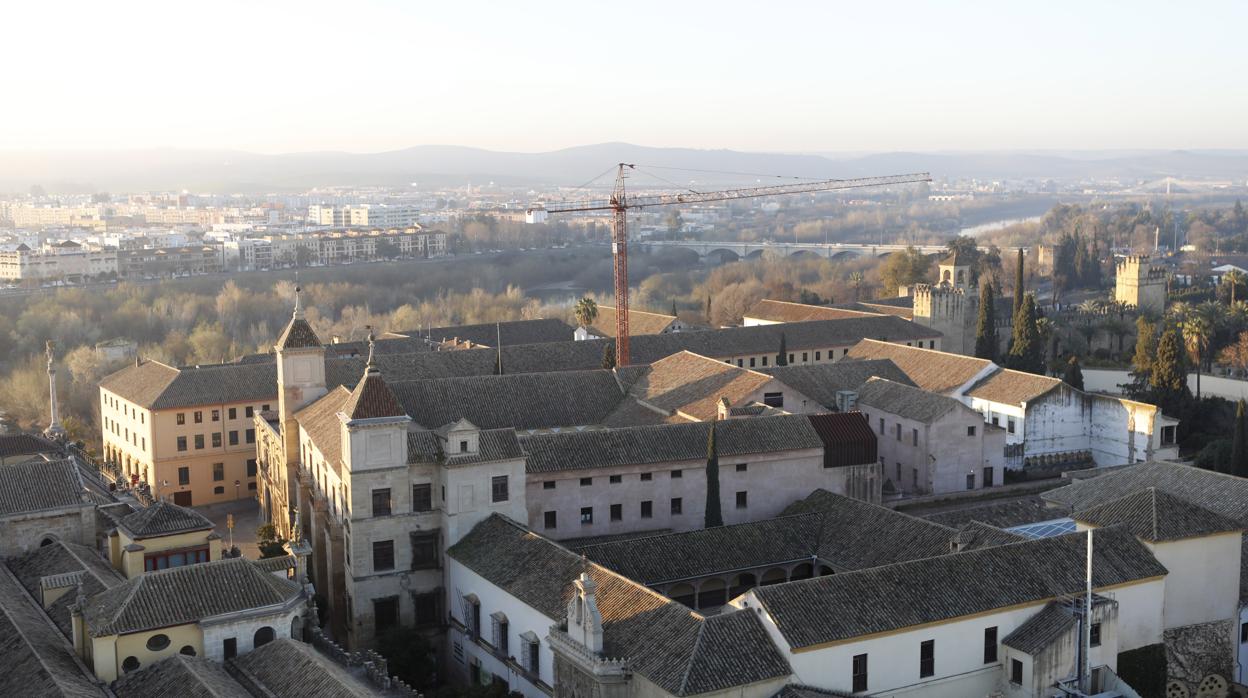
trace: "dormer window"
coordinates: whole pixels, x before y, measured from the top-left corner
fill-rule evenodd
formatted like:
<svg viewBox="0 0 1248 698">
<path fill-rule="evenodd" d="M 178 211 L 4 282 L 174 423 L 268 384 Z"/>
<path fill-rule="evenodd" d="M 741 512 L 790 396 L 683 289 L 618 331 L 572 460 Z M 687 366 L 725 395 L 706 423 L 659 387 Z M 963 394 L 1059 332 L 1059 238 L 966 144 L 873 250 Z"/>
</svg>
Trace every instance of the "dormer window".
<svg viewBox="0 0 1248 698">
<path fill-rule="evenodd" d="M 459 443 L 459 453 L 468 453 L 468 440 L 461 440 Z"/>
</svg>

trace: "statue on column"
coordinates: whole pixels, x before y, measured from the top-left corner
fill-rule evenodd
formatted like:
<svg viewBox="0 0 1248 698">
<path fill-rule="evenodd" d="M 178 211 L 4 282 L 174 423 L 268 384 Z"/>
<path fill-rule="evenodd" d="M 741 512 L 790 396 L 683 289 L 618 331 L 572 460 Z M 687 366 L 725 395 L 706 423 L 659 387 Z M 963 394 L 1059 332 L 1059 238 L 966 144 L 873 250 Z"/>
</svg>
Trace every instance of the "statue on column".
<svg viewBox="0 0 1248 698">
<path fill-rule="evenodd" d="M 47 368 L 50 396 L 50 423 L 44 433 L 49 438 L 60 441 L 65 439 L 67 435 L 65 430 L 60 423 L 56 384 L 56 372 L 54 364 L 54 344 L 53 340 L 47 340 L 45 347 L 47 359 Z"/>
</svg>

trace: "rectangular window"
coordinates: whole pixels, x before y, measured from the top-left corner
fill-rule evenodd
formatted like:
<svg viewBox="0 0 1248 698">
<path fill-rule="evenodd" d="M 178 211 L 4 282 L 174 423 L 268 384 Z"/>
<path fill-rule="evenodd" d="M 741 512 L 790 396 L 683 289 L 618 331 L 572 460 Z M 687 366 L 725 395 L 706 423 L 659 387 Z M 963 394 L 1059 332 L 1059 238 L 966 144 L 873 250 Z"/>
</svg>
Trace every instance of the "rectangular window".
<svg viewBox="0 0 1248 698">
<path fill-rule="evenodd" d="M 647 501 L 640 502 L 640 517 L 644 519 L 652 518 L 652 501 Z M 1244 625 L 1248 628 L 1248 623 Z"/>
<path fill-rule="evenodd" d="M 413 485 L 412 492 L 412 510 L 415 512 L 427 512 L 432 510 L 431 493 L 431 484 L 426 483 Z"/>
<path fill-rule="evenodd" d="M 917 428 L 912 430 L 912 446 L 917 447 L 918 445 L 918 432 Z"/>
<path fill-rule="evenodd" d="M 748 464 L 742 463 L 736 465 L 736 472 L 746 472 L 748 469 Z"/>
<path fill-rule="evenodd" d="M 765 405 L 776 408 L 783 408 L 784 404 L 783 396 L 783 392 L 765 392 L 763 401 Z"/>
<path fill-rule="evenodd" d="M 1176 435 L 1176 426 L 1166 426 L 1162 428 L 1161 437 L 1161 441 L 1162 445 L 1170 445 L 1175 443 Z"/>
<path fill-rule="evenodd" d="M 671 514 L 674 515 L 681 515 L 683 511 L 683 505 L 682 498 L 672 498 L 670 502 Z"/>
<path fill-rule="evenodd" d="M 225 659 L 231 659 L 237 656 L 237 642 L 236 638 L 227 638 L 223 640 L 223 654 Z"/>
<path fill-rule="evenodd" d="M 409 534 L 412 557 L 411 570 L 432 569 L 440 568 L 439 547 L 439 531 L 435 529 L 431 531 L 414 531 Z"/>
<path fill-rule="evenodd" d="M 228 443 L 230 446 L 234 446 L 238 445 L 239 441 L 239 432 L 236 430 L 232 430 L 228 432 Z"/>
<path fill-rule="evenodd" d="M 557 512 L 553 511 L 544 512 L 544 528 L 548 530 L 552 530 L 557 528 Z"/>
<path fill-rule="evenodd" d="M 391 490 L 389 488 L 373 489 L 371 494 L 372 506 L 372 516 L 389 516 L 392 512 Z"/>
<path fill-rule="evenodd" d="M 142 436 L 141 441 L 141 449 L 145 451 L 146 451 L 146 438 Z"/>
<path fill-rule="evenodd" d="M 237 419 L 237 408 L 233 407 L 229 407 L 227 413 L 228 419 L 232 420 Z"/>
<path fill-rule="evenodd" d="M 501 476 L 494 476 L 491 480 L 491 498 L 492 503 L 499 503 L 508 501 L 509 497 L 508 480 L 508 476 L 505 475 Z"/>
<path fill-rule="evenodd" d="M 808 352 L 803 352 L 802 355 L 802 362 L 805 363 L 808 361 Z"/>
<path fill-rule="evenodd" d="M 251 406 L 246 406 L 244 414 L 246 418 L 252 418 L 254 415 L 254 408 Z"/>
<path fill-rule="evenodd" d="M 934 673 L 934 640 L 928 640 L 921 643 L 920 652 L 920 678 L 931 677 Z"/>
<path fill-rule="evenodd" d="M 245 441 L 247 444 L 251 444 L 255 443 L 255 428 L 250 428 L 245 431 Z"/>
<path fill-rule="evenodd" d="M 866 691 L 868 686 L 868 654 L 859 654 L 852 657 L 852 691 L 856 693 Z"/>
<path fill-rule="evenodd" d="M 879 434 L 882 436 L 885 432 L 885 420 L 881 417 L 878 422 L 879 424 Z"/>
<path fill-rule="evenodd" d="M 752 369 L 756 366 L 756 358 L 752 356 L 749 360 L 749 364 Z"/>
<path fill-rule="evenodd" d="M 768 358 L 767 356 L 763 356 L 761 360 L 761 365 L 765 367 L 768 366 Z"/>
<path fill-rule="evenodd" d="M 1022 685 L 1023 681 L 1023 665 L 1021 661 L 1017 659 L 1011 659 L 1010 682 L 1016 685 Z"/>
<path fill-rule="evenodd" d="M 178 436 L 176 440 L 176 445 L 177 451 L 182 452 L 187 451 L 187 437 L 183 436 Z"/>
<path fill-rule="evenodd" d="M 509 643 L 509 623 L 502 614 L 496 613 L 492 615 L 493 644 L 495 648 L 501 656 L 507 656 Z"/>
<path fill-rule="evenodd" d="M 394 568 L 394 545 L 393 540 L 372 542 L 373 571 L 379 571 L 390 570 Z"/>
<path fill-rule="evenodd" d="M 459 453 L 466 453 L 468 450 L 468 440 L 461 440 L 459 443 Z"/>
<path fill-rule="evenodd" d="M 211 421 L 216 422 L 220 421 L 220 411 L 216 409 L 211 411 Z"/>
<path fill-rule="evenodd" d="M 552 490 L 556 489 L 556 481 L 543 481 L 543 489 L 548 490 Z"/>
<path fill-rule="evenodd" d="M 652 480 L 652 473 L 642 473 L 640 476 L 640 481 L 647 482 Z"/>
<path fill-rule="evenodd" d="M 194 436 L 194 448 L 197 450 L 203 450 L 205 443 L 204 437 L 202 434 L 198 434 Z"/>
<path fill-rule="evenodd" d="M 212 463 L 213 481 L 219 482 L 225 480 L 224 471 L 224 463 Z"/>
<path fill-rule="evenodd" d="M 176 425 L 185 425 L 185 413 L 176 413 Z"/>
<path fill-rule="evenodd" d="M 611 522 L 612 521 L 622 521 L 622 504 L 611 504 L 609 512 Z"/>
<path fill-rule="evenodd" d="M 222 436 L 220 432 L 213 432 L 211 435 L 211 442 L 213 448 L 217 448 L 221 447 L 222 443 Z"/>
<path fill-rule="evenodd" d="M 1012 418 L 1007 421 L 1007 431 L 1011 434 L 1015 433 L 1015 422 Z"/>
<path fill-rule="evenodd" d="M 399 603 L 398 597 L 387 597 L 373 600 L 373 606 L 375 621 L 375 633 L 381 634 L 398 625 Z"/>
<path fill-rule="evenodd" d="M 966 476 L 966 490 L 975 490 L 975 473 L 968 473 Z"/>
<path fill-rule="evenodd" d="M 671 473 L 671 479 L 679 479 L 683 478 L 683 471 L 679 470 L 672 470 Z"/>
<path fill-rule="evenodd" d="M 748 507 L 748 493 L 745 491 L 738 491 L 735 496 L 736 498 L 736 509 L 744 509 Z"/>
<path fill-rule="evenodd" d="M 976 434 L 976 426 L 967 426 L 967 437 L 974 437 Z"/>
<path fill-rule="evenodd" d="M 622 483 L 622 475 L 610 475 L 609 478 L 609 484 L 618 484 Z"/>
<path fill-rule="evenodd" d="M 916 489 L 918 488 L 919 482 L 918 468 L 912 468 L 912 486 Z"/>
<path fill-rule="evenodd" d="M 580 480 L 580 486 L 592 486 L 592 477 L 581 477 Z"/>
<path fill-rule="evenodd" d="M 1097 622 L 1092 624 L 1090 630 L 1090 646 L 1097 647 L 1101 645 L 1101 623 Z"/>
<path fill-rule="evenodd" d="M 438 611 L 440 592 L 418 593 L 413 595 L 415 618 L 415 623 L 418 627 L 438 624 L 440 620 Z"/>
<path fill-rule="evenodd" d="M 262 406 L 262 410 L 265 411 L 270 411 L 270 406 L 269 404 L 265 404 Z"/>
<path fill-rule="evenodd" d="M 984 664 L 993 663 L 998 662 L 998 644 L 997 640 L 998 630 L 997 626 L 993 626 L 985 629 L 984 634 Z"/>
<path fill-rule="evenodd" d="M 195 411 L 193 414 L 193 419 L 194 423 L 199 424 L 203 422 L 203 415 L 202 411 Z"/>
<path fill-rule="evenodd" d="M 246 462 L 246 469 L 247 477 L 255 477 L 257 473 L 257 459 L 248 459 Z"/>
<path fill-rule="evenodd" d="M 582 507 L 580 511 L 580 520 L 583 525 L 589 525 L 593 523 L 593 507 Z"/>
<path fill-rule="evenodd" d="M 788 360 L 790 364 L 795 363 L 795 356 L 793 353 L 789 353 L 788 358 Z"/>
<path fill-rule="evenodd" d="M 524 652 L 523 656 L 525 660 L 524 668 L 534 675 L 540 675 L 540 641 L 526 640 Z"/>
<path fill-rule="evenodd" d="M 815 354 L 815 361 L 817 362 L 821 360 L 821 351 L 816 351 Z"/>
<path fill-rule="evenodd" d="M 900 423 L 896 423 L 895 426 L 895 436 L 896 440 L 900 442 L 902 440 L 901 435 L 902 427 Z"/>
<path fill-rule="evenodd" d="M 181 486 L 190 485 L 189 471 L 189 467 L 183 466 L 178 468 L 178 484 Z"/>
</svg>

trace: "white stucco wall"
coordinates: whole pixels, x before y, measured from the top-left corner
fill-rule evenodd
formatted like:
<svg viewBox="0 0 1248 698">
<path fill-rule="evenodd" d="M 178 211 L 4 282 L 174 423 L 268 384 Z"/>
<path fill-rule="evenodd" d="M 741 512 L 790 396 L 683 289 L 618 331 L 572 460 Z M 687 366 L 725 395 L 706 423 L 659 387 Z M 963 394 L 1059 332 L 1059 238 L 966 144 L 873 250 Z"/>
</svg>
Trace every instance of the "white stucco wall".
<svg viewBox="0 0 1248 698">
<path fill-rule="evenodd" d="M 1170 570 L 1166 580 L 1163 617 L 1164 627 L 1170 629 L 1194 624 L 1236 619 L 1239 615 L 1240 561 L 1242 534 L 1237 531 L 1223 534 L 1161 543 L 1145 543 L 1160 563 Z"/>
</svg>

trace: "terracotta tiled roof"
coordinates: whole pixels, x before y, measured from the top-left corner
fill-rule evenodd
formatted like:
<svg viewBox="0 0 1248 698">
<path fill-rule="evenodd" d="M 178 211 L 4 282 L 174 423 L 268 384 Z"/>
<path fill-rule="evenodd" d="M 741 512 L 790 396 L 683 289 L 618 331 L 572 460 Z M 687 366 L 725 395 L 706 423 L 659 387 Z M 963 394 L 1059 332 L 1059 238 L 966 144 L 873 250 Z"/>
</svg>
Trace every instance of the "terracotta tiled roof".
<svg viewBox="0 0 1248 698">
<path fill-rule="evenodd" d="M 77 467 L 73 461 L 67 459 L 55 461 L 34 461 L 4 466 L 0 483 L 0 517 L 76 505 L 86 505 L 84 485 Z"/>
<path fill-rule="evenodd" d="M 941 351 L 911 347 L 866 338 L 851 348 L 846 359 L 890 359 L 921 389 L 947 395 L 965 386 L 984 371 L 995 367 L 990 361 Z"/>
<path fill-rule="evenodd" d="M 930 424 L 951 411 L 964 407 L 958 400 L 936 393 L 880 378 L 872 378 L 862 385 L 858 392 L 858 404 L 925 424 Z"/>
<path fill-rule="evenodd" d="M 393 392 L 379 373 L 375 371 L 367 371 L 363 379 L 355 387 L 340 410 L 351 419 L 368 419 L 407 416 Z"/>
<path fill-rule="evenodd" d="M 303 317 L 295 317 L 290 321 L 278 339 L 276 346 L 281 349 L 315 348 L 321 346 L 321 342 L 308 322 Z"/>
<path fill-rule="evenodd" d="M 259 648 L 230 660 L 232 666 L 240 668 L 260 683 L 269 692 L 265 695 L 312 698 L 322 696 L 341 698 L 366 698 L 385 694 L 318 652 L 312 645 L 283 637 Z"/>
<path fill-rule="evenodd" d="M 74 653 L 73 647 L 44 616 L 36 602 L 24 591 L 10 572 L 0 564 L 0 656 L 3 660 L 0 670 L 0 696 L 62 696 L 68 698 L 101 698 L 106 695 L 100 681 L 90 673 Z"/>
<path fill-rule="evenodd" d="M 455 338 L 490 347 L 497 346 L 500 334 L 502 346 L 529 344 L 536 344 L 568 341 L 573 338 L 574 328 L 559 319 L 529 319 L 504 322 L 405 330 L 398 333 L 413 338 L 426 338 L 439 342 Z M 389 342 L 384 339 L 377 342 L 379 350 Z"/>
<path fill-rule="evenodd" d="M 53 454 L 60 453 L 60 447 L 44 438 L 33 434 L 15 434 L 11 435 L 0 435 L 0 458 L 6 458 L 20 455 Z"/>
<path fill-rule="evenodd" d="M 628 318 L 630 336 L 641 335 L 657 335 L 665 331 L 678 318 L 669 315 L 630 309 Z M 614 337 L 616 332 L 616 322 L 617 314 L 614 307 L 599 305 L 598 314 L 590 329 L 600 336 L 609 337 Z"/>
<path fill-rule="evenodd" d="M 866 381 L 875 376 L 907 385 L 913 385 L 908 376 L 889 359 L 874 360 L 839 361 L 832 363 L 806 364 L 764 368 L 758 371 L 774 376 L 782 383 L 830 410 L 837 410 L 837 392 L 842 391 L 857 391 Z"/>
<path fill-rule="evenodd" d="M 146 538 L 164 536 L 195 531 L 210 530 L 214 528 L 213 524 L 208 518 L 193 510 L 165 501 L 158 501 L 123 518 L 119 523 L 134 538 Z"/>
<path fill-rule="evenodd" d="M 1152 542 L 1163 542 L 1245 530 L 1242 524 L 1157 488 L 1151 487 L 1076 513 L 1071 517 L 1077 521 L 1099 527 L 1122 524 L 1139 538 Z"/>
<path fill-rule="evenodd" d="M 863 310 L 811 305 L 777 300 L 763 299 L 754 304 L 749 310 L 745 312 L 744 317 L 780 323 L 799 322 L 817 320 L 830 320 L 873 316 L 880 314 Z"/>
<path fill-rule="evenodd" d="M 877 459 L 878 438 L 861 412 L 847 412 L 810 415 L 806 416 L 824 444 L 824 467 L 830 468 L 875 463 Z"/>
<path fill-rule="evenodd" d="M 115 694 L 128 698 L 164 698 L 177 695 L 181 698 L 251 698 L 251 694 L 231 676 L 220 663 L 206 658 L 177 654 L 142 668 L 138 671 L 125 674 L 113 685 Z"/>
<path fill-rule="evenodd" d="M 773 376 L 733 366 L 721 361 L 685 351 L 668 357 L 650 365 L 650 370 L 636 381 L 629 392 L 629 399 L 641 401 L 670 415 L 678 414 L 699 421 L 711 421 L 717 417 L 719 399 L 727 398 L 730 404 L 738 403 L 774 381 Z M 611 425 L 611 418 L 607 418 L 607 424 Z"/>
<path fill-rule="evenodd" d="M 294 414 L 295 419 L 336 473 L 341 474 L 341 423 L 337 416 L 351 395 L 350 391 L 343 386 L 339 386 Z"/>
<path fill-rule="evenodd" d="M 997 403 L 1017 405 L 1027 402 L 1031 402 L 1063 384 L 1060 379 L 1009 369 L 1002 369 L 976 382 L 966 393 L 969 396 Z"/>
</svg>

